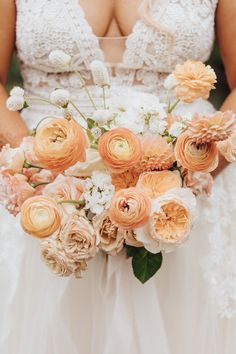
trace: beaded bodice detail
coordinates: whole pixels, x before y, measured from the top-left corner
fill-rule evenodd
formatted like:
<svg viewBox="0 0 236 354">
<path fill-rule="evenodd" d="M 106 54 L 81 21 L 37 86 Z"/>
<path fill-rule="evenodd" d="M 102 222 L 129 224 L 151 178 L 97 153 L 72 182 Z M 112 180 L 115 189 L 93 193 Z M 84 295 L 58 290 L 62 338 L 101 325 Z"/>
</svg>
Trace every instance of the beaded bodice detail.
<svg viewBox="0 0 236 354">
<path fill-rule="evenodd" d="M 206 61 L 210 55 L 214 39 L 214 22 L 217 0 L 153 0 L 152 17 L 172 34 L 174 39 L 172 45 L 168 33 L 152 27 L 139 20 L 135 24 L 132 32 L 127 38 L 122 60 L 117 66 L 112 79 L 112 84 L 118 86 L 138 86 L 148 92 L 160 93 L 164 79 L 177 63 L 181 63 L 187 59 Z M 17 10 L 16 44 L 26 90 L 36 94 L 49 91 L 56 87 L 64 87 L 76 90 L 80 85 L 78 77 L 72 72 L 58 72 L 50 64 L 48 58 L 50 51 L 57 49 L 63 50 L 72 56 L 74 66 L 86 80 L 90 79 L 89 65 L 94 59 L 104 60 L 104 55 L 99 43 L 99 39 L 95 35 L 85 17 L 84 12 L 78 0 L 16 0 Z"/>
</svg>

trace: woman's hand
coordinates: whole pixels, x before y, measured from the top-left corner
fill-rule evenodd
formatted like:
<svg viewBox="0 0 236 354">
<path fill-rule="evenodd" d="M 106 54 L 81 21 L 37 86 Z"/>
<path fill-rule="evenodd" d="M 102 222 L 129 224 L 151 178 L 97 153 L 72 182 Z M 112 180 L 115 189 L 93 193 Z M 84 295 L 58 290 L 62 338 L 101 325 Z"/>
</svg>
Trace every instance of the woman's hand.
<svg viewBox="0 0 236 354">
<path fill-rule="evenodd" d="M 11 0 L 1 0 L 0 3 L 0 146 L 4 145 L 7 143 L 14 147 L 18 145 L 24 136 L 27 135 L 27 128 L 25 124 L 21 118 L 19 113 L 15 112 L 10 112 L 6 107 L 6 102 L 8 95 L 6 90 L 3 86 L 6 84 L 8 71 L 11 60 L 15 42 L 16 11 L 15 5 L 15 1 Z"/>
</svg>

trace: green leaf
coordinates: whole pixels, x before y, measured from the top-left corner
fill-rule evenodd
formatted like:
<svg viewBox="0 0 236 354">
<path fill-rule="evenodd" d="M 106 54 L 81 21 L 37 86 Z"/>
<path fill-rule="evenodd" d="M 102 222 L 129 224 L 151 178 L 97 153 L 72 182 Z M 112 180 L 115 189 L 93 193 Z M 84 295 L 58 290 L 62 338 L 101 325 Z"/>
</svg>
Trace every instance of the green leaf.
<svg viewBox="0 0 236 354">
<path fill-rule="evenodd" d="M 93 119 L 89 118 L 87 120 L 88 128 L 91 129 L 94 127 L 95 123 L 95 121 Z"/>
<path fill-rule="evenodd" d="M 126 249 L 127 255 L 129 258 L 135 256 L 137 252 L 137 247 L 130 246 L 126 245 Z"/>
<path fill-rule="evenodd" d="M 149 280 L 160 268 L 162 264 L 163 257 L 161 252 L 156 254 L 154 254 L 148 251 L 144 248 L 137 248 L 137 250 L 134 255 L 134 251 L 132 250 L 133 257 L 132 262 L 133 271 L 136 278 L 140 280 L 143 284 Z"/>
</svg>

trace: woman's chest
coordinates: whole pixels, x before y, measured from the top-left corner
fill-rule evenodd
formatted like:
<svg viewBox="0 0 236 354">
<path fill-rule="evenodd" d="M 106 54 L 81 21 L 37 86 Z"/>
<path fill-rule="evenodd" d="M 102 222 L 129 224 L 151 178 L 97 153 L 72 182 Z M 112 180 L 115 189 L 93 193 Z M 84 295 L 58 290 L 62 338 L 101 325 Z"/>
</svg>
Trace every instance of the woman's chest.
<svg viewBox="0 0 236 354">
<path fill-rule="evenodd" d="M 125 49 L 122 61 L 126 66 L 141 66 L 154 67 L 157 71 L 168 72 L 177 63 L 188 59 L 207 61 L 211 50 L 214 38 L 214 23 L 217 0 L 153 0 L 150 15 L 156 26 L 152 26 L 146 23 L 144 19 L 138 18 L 137 11 L 138 3 L 134 0 L 130 0 L 135 10 L 129 19 L 127 28 L 118 24 L 122 29 L 122 35 L 128 35 L 125 45 Z M 59 49 L 66 51 L 77 61 L 78 66 L 83 65 L 87 68 L 93 59 L 103 59 L 103 54 L 97 37 L 98 33 L 91 20 L 87 18 L 90 12 L 86 12 L 78 0 L 21 0 L 17 0 L 17 47 L 20 60 L 31 66 L 36 66 L 47 71 L 51 70 L 48 60 L 48 55 L 52 50 Z M 107 12 L 107 19 L 113 19 L 114 5 Z M 116 16 L 123 6 L 120 1 L 120 8 L 115 12 Z M 94 9 L 99 15 L 100 9 L 95 6 Z M 174 40 L 170 44 L 170 36 Z"/>
</svg>

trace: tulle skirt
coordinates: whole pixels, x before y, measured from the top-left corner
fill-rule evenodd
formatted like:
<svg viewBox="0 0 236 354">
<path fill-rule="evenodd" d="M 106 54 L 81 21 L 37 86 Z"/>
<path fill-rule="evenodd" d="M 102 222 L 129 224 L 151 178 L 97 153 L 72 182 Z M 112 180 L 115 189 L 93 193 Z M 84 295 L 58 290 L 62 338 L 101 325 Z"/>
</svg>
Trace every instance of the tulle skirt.
<svg viewBox="0 0 236 354">
<path fill-rule="evenodd" d="M 82 280 L 59 278 L 53 275 L 40 259 L 40 247 L 37 240 L 24 234 L 20 228 L 18 218 L 14 218 L 1 208 L 0 213 L 0 282 L 1 286 L 0 299 L 0 354 L 173 354 L 234 354 L 236 346 L 235 326 L 236 298 L 236 242 L 235 238 L 236 222 L 236 168 L 230 165 L 216 180 L 212 196 L 208 198 L 199 198 L 198 203 L 199 217 L 188 241 L 184 246 L 173 253 L 164 255 L 163 268 L 143 286 L 133 275 L 130 261 L 124 253 L 116 257 L 107 256 L 101 253 L 89 263 L 89 267 Z"/>
</svg>

